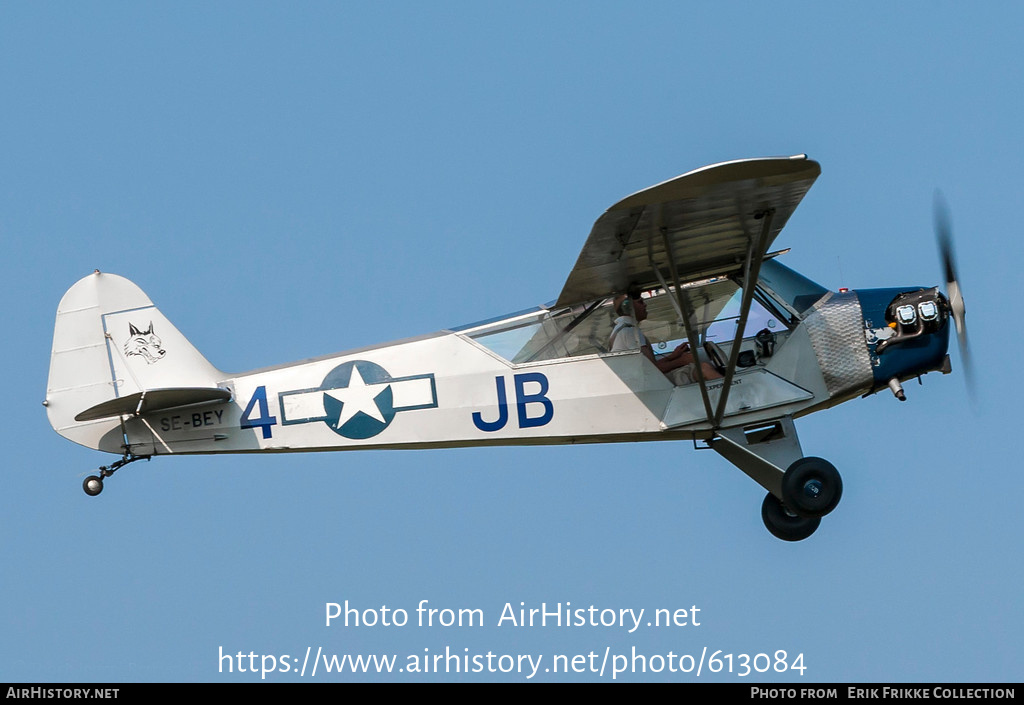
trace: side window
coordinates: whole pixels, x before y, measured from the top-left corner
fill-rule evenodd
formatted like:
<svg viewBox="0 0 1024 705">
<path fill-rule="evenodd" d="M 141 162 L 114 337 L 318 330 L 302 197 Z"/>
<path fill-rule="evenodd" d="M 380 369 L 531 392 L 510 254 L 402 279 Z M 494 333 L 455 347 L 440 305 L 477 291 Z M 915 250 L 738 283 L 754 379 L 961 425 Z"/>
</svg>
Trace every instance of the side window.
<svg viewBox="0 0 1024 705">
<path fill-rule="evenodd" d="M 736 331 L 736 326 L 739 322 L 740 306 L 742 299 L 742 290 L 737 290 L 716 318 L 708 327 L 706 333 L 707 339 L 720 344 L 733 341 Z M 742 338 L 753 337 L 759 331 L 766 328 L 777 332 L 786 330 L 786 326 L 754 298 L 751 304 Z"/>
<path fill-rule="evenodd" d="M 511 363 L 535 336 L 540 325 L 539 318 L 547 314 L 537 314 L 492 325 L 478 332 L 470 332 L 468 336 Z"/>
<path fill-rule="evenodd" d="M 461 329 L 472 339 L 508 361 L 517 364 L 603 353 L 611 330 L 610 303 L 606 301 L 596 301 L 584 306 L 575 306 L 555 311 L 544 309 L 513 316 L 501 321 Z"/>
</svg>

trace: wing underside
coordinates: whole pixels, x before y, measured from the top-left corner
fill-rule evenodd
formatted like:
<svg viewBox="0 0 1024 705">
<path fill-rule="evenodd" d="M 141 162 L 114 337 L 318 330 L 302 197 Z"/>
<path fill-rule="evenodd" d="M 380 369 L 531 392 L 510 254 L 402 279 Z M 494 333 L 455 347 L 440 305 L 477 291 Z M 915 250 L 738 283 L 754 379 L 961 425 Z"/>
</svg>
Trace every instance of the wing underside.
<svg viewBox="0 0 1024 705">
<path fill-rule="evenodd" d="M 820 172 L 820 164 L 801 155 L 791 157 L 751 159 L 727 162 L 698 169 L 634 194 L 613 205 L 596 221 L 579 257 L 558 298 L 556 306 L 579 304 L 625 290 L 632 285 L 649 288 L 674 280 L 684 282 L 741 271 L 751 258 L 762 258 Z"/>
</svg>

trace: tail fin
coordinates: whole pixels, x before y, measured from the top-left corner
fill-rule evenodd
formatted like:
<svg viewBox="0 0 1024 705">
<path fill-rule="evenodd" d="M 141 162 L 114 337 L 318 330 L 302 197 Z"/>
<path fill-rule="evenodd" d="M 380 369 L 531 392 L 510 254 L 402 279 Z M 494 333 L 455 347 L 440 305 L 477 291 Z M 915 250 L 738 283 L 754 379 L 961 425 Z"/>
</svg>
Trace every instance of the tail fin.
<svg viewBox="0 0 1024 705">
<path fill-rule="evenodd" d="M 72 285 L 58 306 L 47 388 L 46 404 L 49 421 L 58 433 L 87 447 L 121 453 L 123 444 L 119 418 L 113 418 L 142 408 L 143 393 L 153 390 L 176 390 L 178 399 L 195 397 L 197 392 L 214 390 L 224 375 L 210 364 L 153 304 L 139 287 L 122 277 L 97 271 Z"/>
</svg>

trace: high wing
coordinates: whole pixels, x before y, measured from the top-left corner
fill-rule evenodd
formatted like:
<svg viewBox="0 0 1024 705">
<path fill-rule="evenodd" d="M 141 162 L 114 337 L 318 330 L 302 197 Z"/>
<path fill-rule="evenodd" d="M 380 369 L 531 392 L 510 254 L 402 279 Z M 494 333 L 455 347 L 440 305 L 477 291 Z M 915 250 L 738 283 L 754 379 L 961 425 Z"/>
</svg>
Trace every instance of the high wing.
<svg viewBox="0 0 1024 705">
<path fill-rule="evenodd" d="M 648 289 L 670 280 L 682 282 L 743 270 L 751 258 L 761 259 L 820 173 L 820 164 L 802 155 L 790 157 L 737 160 L 703 167 L 633 194 L 612 206 L 597 220 L 557 300 L 556 306 L 572 305 L 626 291 L 632 284 Z"/>
</svg>

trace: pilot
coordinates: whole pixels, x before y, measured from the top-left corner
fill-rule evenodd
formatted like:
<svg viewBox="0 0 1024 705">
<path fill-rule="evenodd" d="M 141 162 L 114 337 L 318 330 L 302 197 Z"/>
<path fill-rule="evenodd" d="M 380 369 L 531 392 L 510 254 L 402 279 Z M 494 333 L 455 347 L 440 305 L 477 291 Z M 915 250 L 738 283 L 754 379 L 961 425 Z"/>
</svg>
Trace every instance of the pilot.
<svg viewBox="0 0 1024 705">
<path fill-rule="evenodd" d="M 647 318 L 646 301 L 636 293 L 628 295 L 620 295 L 615 299 L 614 306 L 617 316 L 609 341 L 609 348 L 611 352 L 631 350 L 639 348 L 644 355 L 678 387 L 696 382 L 695 359 L 687 342 L 680 344 L 670 353 L 657 358 L 654 354 L 653 349 L 639 327 L 639 323 Z M 713 366 L 706 362 L 700 362 L 705 381 L 723 377 Z"/>
</svg>

